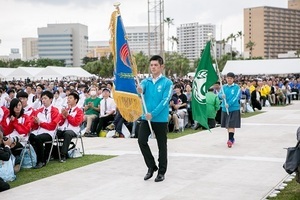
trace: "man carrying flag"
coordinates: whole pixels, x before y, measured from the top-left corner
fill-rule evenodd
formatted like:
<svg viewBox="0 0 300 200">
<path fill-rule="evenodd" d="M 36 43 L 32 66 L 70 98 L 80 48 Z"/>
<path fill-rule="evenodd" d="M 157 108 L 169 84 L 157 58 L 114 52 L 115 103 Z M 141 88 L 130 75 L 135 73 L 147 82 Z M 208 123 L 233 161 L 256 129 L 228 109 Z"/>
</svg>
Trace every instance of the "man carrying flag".
<svg viewBox="0 0 300 200">
<path fill-rule="evenodd" d="M 207 113 L 207 109 L 206 94 L 208 90 L 211 86 L 217 82 L 218 78 L 217 74 L 212 64 L 210 48 L 211 42 L 207 42 L 206 46 L 202 54 L 201 59 L 194 77 L 192 95 L 192 109 L 193 119 L 203 126 L 204 128 L 209 129 L 208 122 Z"/>
</svg>

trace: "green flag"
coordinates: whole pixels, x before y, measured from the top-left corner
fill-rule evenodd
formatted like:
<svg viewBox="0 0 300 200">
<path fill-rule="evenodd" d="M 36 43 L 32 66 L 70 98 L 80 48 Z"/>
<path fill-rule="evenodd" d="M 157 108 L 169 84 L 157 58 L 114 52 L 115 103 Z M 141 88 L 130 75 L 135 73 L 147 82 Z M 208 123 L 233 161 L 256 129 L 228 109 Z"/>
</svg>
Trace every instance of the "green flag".
<svg viewBox="0 0 300 200">
<path fill-rule="evenodd" d="M 218 78 L 218 76 L 212 64 L 210 49 L 211 41 L 207 42 L 206 46 L 202 54 L 201 59 L 195 74 L 194 80 L 192 86 L 192 111 L 193 119 L 197 121 L 200 124 L 207 129 L 209 129 L 207 120 L 206 107 L 206 95 L 207 91 L 211 86 L 217 82 Z"/>
</svg>

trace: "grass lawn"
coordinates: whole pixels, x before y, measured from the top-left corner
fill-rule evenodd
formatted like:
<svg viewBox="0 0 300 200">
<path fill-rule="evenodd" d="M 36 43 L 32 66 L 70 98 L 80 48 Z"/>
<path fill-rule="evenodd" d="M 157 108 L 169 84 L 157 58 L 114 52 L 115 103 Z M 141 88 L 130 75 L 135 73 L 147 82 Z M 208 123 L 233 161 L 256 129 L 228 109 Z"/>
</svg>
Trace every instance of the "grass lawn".
<svg viewBox="0 0 300 200">
<path fill-rule="evenodd" d="M 194 130 L 190 128 L 185 128 L 183 132 L 173 133 L 175 132 L 170 132 L 167 134 L 167 138 L 170 139 L 175 139 L 186 135 L 195 133 L 201 131 L 201 128 L 197 129 L 199 130 Z"/>
<path fill-rule="evenodd" d="M 61 173 L 74 169 L 81 167 L 98 162 L 114 157 L 114 156 L 92 155 L 86 155 L 80 158 L 70 159 L 68 159 L 66 163 L 61 163 L 56 160 L 52 161 L 51 161 L 44 167 L 40 169 L 21 169 L 19 173 L 17 173 L 17 179 L 14 181 L 9 183 L 11 187 L 12 188 L 28 183 L 44 178 Z"/>
<path fill-rule="evenodd" d="M 251 117 L 256 115 L 261 114 L 267 111 L 256 111 L 254 112 L 248 112 L 241 114 L 241 118 L 246 118 Z"/>
<path fill-rule="evenodd" d="M 300 198 L 300 184 L 295 181 L 295 179 L 293 179 L 293 181 L 289 183 L 288 184 L 286 188 L 278 194 L 278 196 L 274 198 L 270 198 L 270 200 L 299 200 Z"/>
</svg>

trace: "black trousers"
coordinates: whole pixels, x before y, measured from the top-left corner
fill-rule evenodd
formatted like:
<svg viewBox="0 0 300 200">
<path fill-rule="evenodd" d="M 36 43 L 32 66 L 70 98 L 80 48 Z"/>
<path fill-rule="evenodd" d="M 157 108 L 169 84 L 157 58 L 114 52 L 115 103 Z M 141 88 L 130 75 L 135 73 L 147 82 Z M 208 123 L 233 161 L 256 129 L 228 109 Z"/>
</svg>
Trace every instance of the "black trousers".
<svg viewBox="0 0 300 200">
<path fill-rule="evenodd" d="M 121 133 L 122 133 L 122 126 L 125 121 L 121 114 L 118 112 L 117 112 L 116 116 L 115 114 L 113 125 L 114 123 L 116 132 Z"/>
<path fill-rule="evenodd" d="M 152 127 L 156 137 L 159 152 L 158 163 L 158 169 L 159 167 L 158 173 L 161 174 L 165 174 L 167 169 L 167 130 L 168 122 L 151 122 Z M 155 160 L 148 144 L 148 140 L 151 133 L 150 130 L 148 123 L 146 120 L 142 120 L 140 124 L 138 138 L 138 143 L 143 156 L 146 164 L 148 168 L 155 168 L 156 166 Z"/>
<path fill-rule="evenodd" d="M 70 130 L 66 130 L 64 131 L 58 130 L 57 133 L 57 135 L 59 139 L 63 139 L 63 144 L 61 148 L 61 152 L 60 152 L 63 156 L 67 156 L 69 146 L 71 142 L 72 138 L 77 137 L 76 133 L 74 131 Z"/>
<path fill-rule="evenodd" d="M 46 163 L 47 158 L 45 157 L 44 142 L 51 141 L 52 141 L 52 136 L 50 134 L 46 133 L 43 133 L 38 135 L 30 134 L 29 139 L 30 143 L 34 148 L 37 155 L 37 163 L 41 162 Z"/>
<path fill-rule="evenodd" d="M 101 130 L 105 129 L 106 126 L 108 126 L 110 121 L 114 121 L 114 115 L 107 115 L 109 116 L 98 118 L 96 118 L 94 122 L 99 125 L 97 125 L 96 133 L 97 135 L 99 134 Z"/>
<path fill-rule="evenodd" d="M 0 177 L 0 192 L 10 189 L 10 185 L 7 183 Z"/>
</svg>

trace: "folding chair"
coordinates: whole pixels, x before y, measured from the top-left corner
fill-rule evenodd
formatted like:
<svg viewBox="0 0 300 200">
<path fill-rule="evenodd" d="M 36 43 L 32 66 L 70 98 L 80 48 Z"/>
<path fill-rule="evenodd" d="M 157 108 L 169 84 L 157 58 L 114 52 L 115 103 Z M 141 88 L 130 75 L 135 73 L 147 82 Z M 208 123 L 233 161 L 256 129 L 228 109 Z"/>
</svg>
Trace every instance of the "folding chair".
<svg viewBox="0 0 300 200">
<path fill-rule="evenodd" d="M 82 138 L 84 133 L 81 132 L 85 129 L 82 129 L 82 126 L 80 126 L 80 129 L 77 135 L 75 142 L 75 147 L 77 145 L 78 139 L 80 139 L 82 151 L 80 151 L 84 157 L 84 149 L 83 138 Z M 72 138 L 73 139 L 76 137 Z"/>
<path fill-rule="evenodd" d="M 46 163 L 48 163 L 50 160 L 54 144 L 56 144 L 58 152 L 59 161 L 61 160 L 60 151 L 60 146 L 59 144 L 60 142 L 57 136 L 57 128 L 59 127 L 56 127 L 54 134 L 54 138 L 53 136 L 52 141 L 50 141 L 44 142 L 45 146 L 46 144 L 50 144 L 51 142 L 51 147 L 50 149 L 48 158 Z"/>
</svg>

